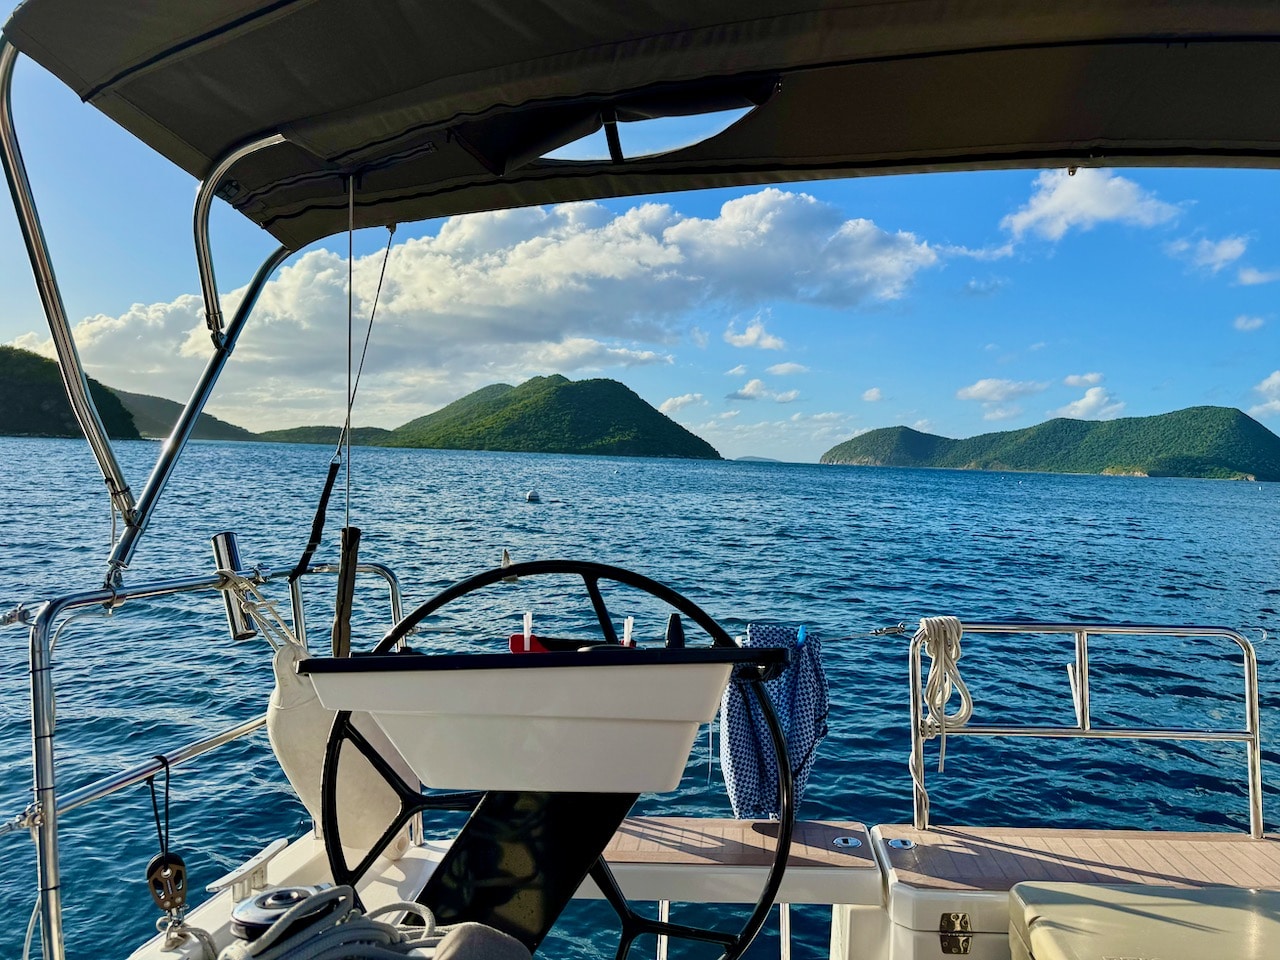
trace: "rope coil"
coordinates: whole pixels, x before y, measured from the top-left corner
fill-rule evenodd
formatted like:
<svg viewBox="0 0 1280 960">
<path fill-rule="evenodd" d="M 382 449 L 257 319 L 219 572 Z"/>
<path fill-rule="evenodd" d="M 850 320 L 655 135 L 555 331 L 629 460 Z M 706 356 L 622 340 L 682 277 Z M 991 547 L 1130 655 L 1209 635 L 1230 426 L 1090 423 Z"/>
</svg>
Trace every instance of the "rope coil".
<svg viewBox="0 0 1280 960">
<path fill-rule="evenodd" d="M 408 956 L 430 956 L 446 937 L 477 924 L 438 927 L 432 912 L 420 904 L 409 902 L 390 903 L 364 914 L 355 905 L 354 891 L 348 886 L 339 886 L 314 894 L 285 911 L 265 933 L 252 942 L 236 941 L 222 951 L 218 960 L 347 960 L 354 957 L 363 960 L 396 960 Z M 514 960 L 529 957 L 528 951 L 514 939 L 495 930 L 487 930 L 493 938 L 498 938 L 497 951 L 484 954 L 500 960 Z M 391 914 L 412 914 L 420 922 L 395 924 L 376 918 Z"/>
</svg>

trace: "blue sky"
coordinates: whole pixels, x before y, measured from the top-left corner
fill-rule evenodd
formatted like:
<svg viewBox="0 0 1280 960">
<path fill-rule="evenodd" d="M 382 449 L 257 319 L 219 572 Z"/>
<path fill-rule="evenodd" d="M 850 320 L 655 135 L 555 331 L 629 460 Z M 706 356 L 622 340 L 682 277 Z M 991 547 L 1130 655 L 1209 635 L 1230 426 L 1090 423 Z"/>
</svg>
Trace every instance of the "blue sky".
<svg viewBox="0 0 1280 960">
<path fill-rule="evenodd" d="M 722 191 L 519 211 L 399 228 L 354 421 L 394 427 L 489 383 L 551 373 L 619 379 L 731 457 L 753 455 L 807 461 L 859 431 L 900 423 L 953 437 L 1027 426 L 1059 414 L 1091 419 L 1154 414 L 1205 403 L 1238 407 L 1280 430 L 1280 252 L 1275 221 L 1276 173 L 1124 169 L 909 176 Z M 18 128 L 78 343 L 90 374 L 113 386 L 184 400 L 207 354 L 189 223 L 195 185 L 24 61 L 14 88 Z M 269 287 L 209 411 L 252 429 L 340 421 L 345 381 L 345 236 L 297 254 Z M 0 341 L 48 352 L 48 337 L 13 214 L 0 213 Z M 229 302 L 275 243 L 225 209 L 214 220 L 214 246 L 222 292 Z M 357 315 L 367 318 L 387 231 L 369 230 L 356 237 Z"/>
</svg>

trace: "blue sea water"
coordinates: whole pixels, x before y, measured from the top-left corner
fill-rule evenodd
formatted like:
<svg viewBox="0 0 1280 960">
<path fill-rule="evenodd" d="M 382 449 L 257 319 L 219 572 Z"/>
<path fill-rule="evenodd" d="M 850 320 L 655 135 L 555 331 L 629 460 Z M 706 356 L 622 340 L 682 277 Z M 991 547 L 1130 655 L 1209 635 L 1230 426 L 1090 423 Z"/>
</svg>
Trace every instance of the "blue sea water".
<svg viewBox="0 0 1280 960">
<path fill-rule="evenodd" d="M 802 623 L 822 636 L 832 692 L 831 734 L 820 750 L 801 815 L 888 823 L 909 820 L 907 636 L 866 637 L 872 629 L 949 613 L 971 621 L 1021 618 L 1217 624 L 1242 628 L 1256 641 L 1280 627 L 1280 484 L 677 461 L 356 448 L 352 467 L 351 522 L 363 529 L 362 558 L 387 563 L 399 572 L 410 608 L 459 578 L 497 564 L 505 547 L 517 561 L 557 557 L 589 558 L 634 569 L 679 589 L 736 633 L 752 622 Z M 270 686 L 269 650 L 261 640 L 232 644 L 216 595 L 132 605 L 70 623 L 57 646 L 59 784 L 69 790 L 262 712 Z M 930 773 L 935 821 L 1241 830 L 1247 828 L 1243 747 L 1232 745 L 952 741 L 944 774 Z M 128 574 L 128 583 L 211 572 L 210 535 L 235 529 L 245 562 L 279 570 L 293 565 L 304 544 L 331 450 L 312 446 L 198 443 L 189 448 Z M 111 528 L 105 493 L 83 441 L 1 438 L 0 609 L 99 586 Z M 64 817 L 62 855 L 70 957 L 124 955 L 152 929 L 155 914 L 141 877 L 157 843 L 147 789 L 139 786 Z M 301 833 L 305 818 L 259 734 L 178 769 L 172 782 L 172 845 L 186 857 L 197 890 L 278 836 Z M 1239 656 L 1228 647 L 1154 637 L 1092 646 L 1094 722 L 1233 726 L 1242 715 Z M 976 638 L 966 642 L 963 666 L 975 696 L 977 722 L 1070 722 L 1072 708 L 1064 669 L 1071 645 L 1042 639 Z M 527 583 L 448 611 L 414 641 L 421 649 L 493 649 L 532 609 L 537 627 L 587 637 L 594 617 L 567 583 Z M 0 629 L 0 820 L 20 812 L 31 799 L 26 633 Z M 0 957 L 17 957 L 34 897 L 34 857 L 24 833 L 0 838 Z M 641 798 L 644 812 L 728 815 L 728 804 L 701 737 L 678 795 Z M 1268 826 L 1275 829 L 1280 775 L 1274 737 L 1280 715 L 1276 641 L 1259 642 Z M 612 956 L 609 912 L 597 906 L 574 907 L 543 952 L 556 957 Z M 356 643 L 370 645 L 389 624 L 384 590 L 361 581 Z M 798 955 L 825 955 L 827 916 L 818 908 L 799 908 L 795 925 Z M 617 618 L 634 612 L 641 641 L 662 629 L 658 608 L 633 595 L 609 596 Z M 313 577 L 307 588 L 312 640 L 326 635 L 333 580 Z M 119 455 L 137 490 L 159 450 L 155 443 L 124 443 Z M 319 560 L 334 559 L 345 508 L 340 484 Z M 766 957 L 778 948 L 772 933 L 753 952 Z"/>
</svg>

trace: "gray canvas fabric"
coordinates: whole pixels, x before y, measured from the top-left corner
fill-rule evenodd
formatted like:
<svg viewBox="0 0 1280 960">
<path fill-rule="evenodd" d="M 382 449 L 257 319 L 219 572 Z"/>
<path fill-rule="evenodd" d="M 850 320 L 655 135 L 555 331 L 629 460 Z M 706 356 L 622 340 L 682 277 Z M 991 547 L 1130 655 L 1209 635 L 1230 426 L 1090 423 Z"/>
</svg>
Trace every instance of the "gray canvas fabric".
<svg viewBox="0 0 1280 960">
<path fill-rule="evenodd" d="M 292 248 L 346 227 L 345 177 L 356 176 L 358 225 L 374 225 L 497 208 L 611 196 L 891 172 L 1064 165 L 1068 163 L 1278 165 L 1280 134 L 1280 5 L 1261 2 L 1149 0 L 975 0 L 961 4 L 944 0 L 627 0 L 479 0 L 450 4 L 432 0 L 277 0 L 267 3 L 244 0 L 29 0 L 11 15 L 5 35 L 91 103 L 191 174 L 200 178 L 233 146 L 279 131 L 288 141 L 240 161 L 225 180 L 223 196 Z M 688 112 L 727 101 L 761 103 L 740 122 L 700 145 L 623 163 L 546 161 L 539 155 L 596 126 L 614 110 L 625 116 Z"/>
</svg>

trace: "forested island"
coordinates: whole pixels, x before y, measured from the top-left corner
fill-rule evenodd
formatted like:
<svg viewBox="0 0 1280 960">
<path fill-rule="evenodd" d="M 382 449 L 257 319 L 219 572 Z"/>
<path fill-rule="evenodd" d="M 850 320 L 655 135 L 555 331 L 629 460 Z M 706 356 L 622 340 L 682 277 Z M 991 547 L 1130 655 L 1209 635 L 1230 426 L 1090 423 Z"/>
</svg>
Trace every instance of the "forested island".
<svg viewBox="0 0 1280 960">
<path fill-rule="evenodd" d="M 924 433 L 902 426 L 872 430 L 837 445 L 822 455 L 821 463 L 857 465 L 950 468 L 954 469 L 1265 480 L 1280 480 L 1280 437 L 1238 409 L 1201 405 L 1161 415 L 1100 421 L 1084 421 L 1061 418 L 1020 430 L 996 432 L 958 440 Z"/>
<path fill-rule="evenodd" d="M 716 449 L 651 406 L 626 386 L 610 379 L 572 381 L 560 375 L 534 378 L 518 386 L 496 383 L 468 395 L 435 412 L 392 429 L 357 427 L 352 430 L 352 444 L 428 448 L 588 454 L 622 456 L 721 459 Z M 14 347 L 0 347 L 0 435 L 74 437 L 80 433 L 64 391 L 56 362 Z M 90 380 L 90 390 L 109 435 L 120 439 L 167 438 L 182 408 L 172 400 L 114 389 Z M 256 433 L 202 413 L 193 432 L 193 439 L 260 441 L 337 444 L 339 426 L 307 426 Z"/>
</svg>

